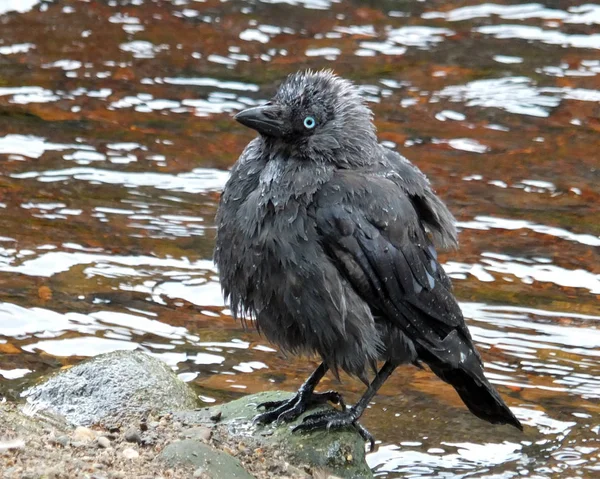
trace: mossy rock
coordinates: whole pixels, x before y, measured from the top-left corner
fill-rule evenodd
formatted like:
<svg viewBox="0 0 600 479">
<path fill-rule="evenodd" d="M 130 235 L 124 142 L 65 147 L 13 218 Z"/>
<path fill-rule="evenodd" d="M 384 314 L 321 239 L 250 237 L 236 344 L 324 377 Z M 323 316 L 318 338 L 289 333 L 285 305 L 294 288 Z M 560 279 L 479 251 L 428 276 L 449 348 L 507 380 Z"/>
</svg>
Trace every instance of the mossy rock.
<svg viewBox="0 0 600 479">
<path fill-rule="evenodd" d="M 331 430 L 321 430 L 306 432 L 292 432 L 292 428 L 301 422 L 304 416 L 332 407 L 324 406 L 311 409 L 290 423 L 262 426 L 251 423 L 257 412 L 257 404 L 291 398 L 291 393 L 276 391 L 250 395 L 231 402 L 197 411 L 183 412 L 176 414 L 181 421 L 188 424 L 213 424 L 218 421 L 218 428 L 233 439 L 249 443 L 254 447 L 261 447 L 267 449 L 276 449 L 282 451 L 289 462 L 297 466 L 307 465 L 314 469 L 327 471 L 331 474 L 344 478 L 360 479 L 374 477 L 365 460 L 365 442 L 354 428 L 347 428 Z"/>
</svg>

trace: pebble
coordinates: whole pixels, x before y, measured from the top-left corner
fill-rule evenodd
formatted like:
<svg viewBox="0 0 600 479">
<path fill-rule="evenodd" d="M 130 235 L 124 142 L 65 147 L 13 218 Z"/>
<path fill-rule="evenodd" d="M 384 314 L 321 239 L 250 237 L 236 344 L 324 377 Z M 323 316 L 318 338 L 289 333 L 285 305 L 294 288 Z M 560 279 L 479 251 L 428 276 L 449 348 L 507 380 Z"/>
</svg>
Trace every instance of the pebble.
<svg viewBox="0 0 600 479">
<path fill-rule="evenodd" d="M 73 440 L 78 441 L 85 442 L 89 442 L 95 439 L 96 435 L 94 431 L 86 427 L 78 426 L 75 430 L 72 435 Z"/>
<path fill-rule="evenodd" d="M 204 426 L 200 426 L 198 427 L 194 427 L 189 429 L 184 432 L 185 438 L 196 439 L 206 441 L 210 439 L 212 433 L 211 429 Z"/>
<path fill-rule="evenodd" d="M 135 450 L 131 448 L 127 448 L 122 451 L 123 458 L 124 457 L 127 459 L 136 459 L 139 457 L 139 453 Z"/>
<path fill-rule="evenodd" d="M 0 441 L 0 451 L 8 450 L 13 449 L 20 449 L 25 447 L 25 442 L 21 439 L 14 439 L 10 440 L 6 440 Z"/>
<path fill-rule="evenodd" d="M 62 435 L 57 437 L 50 439 L 50 443 L 55 445 L 59 445 L 63 447 L 67 447 L 68 446 L 70 442 L 70 438 L 66 435 Z"/>
<path fill-rule="evenodd" d="M 202 467 L 200 467 L 194 471 L 193 476 L 195 478 L 200 478 L 204 475 L 205 471 Z"/>
<path fill-rule="evenodd" d="M 125 432 L 124 437 L 125 441 L 133 443 L 141 444 L 142 440 L 141 436 L 139 432 L 136 428 L 132 427 Z"/>
<path fill-rule="evenodd" d="M 109 439 L 107 437 L 103 436 L 102 436 L 98 438 L 97 439 L 97 443 L 98 447 L 103 448 L 105 449 L 110 447 L 111 443 Z"/>
</svg>

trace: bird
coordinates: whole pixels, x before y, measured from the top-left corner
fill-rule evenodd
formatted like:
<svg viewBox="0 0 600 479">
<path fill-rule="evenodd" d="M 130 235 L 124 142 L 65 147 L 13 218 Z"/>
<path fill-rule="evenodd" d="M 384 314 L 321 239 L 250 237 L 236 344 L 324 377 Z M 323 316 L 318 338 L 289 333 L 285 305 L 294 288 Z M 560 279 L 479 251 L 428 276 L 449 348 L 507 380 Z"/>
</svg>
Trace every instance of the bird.
<svg viewBox="0 0 600 479">
<path fill-rule="evenodd" d="M 259 134 L 242 151 L 221 194 L 216 216 L 216 244 L 213 256 L 219 272 L 221 288 L 234 317 L 245 321 L 252 319 L 259 332 L 285 352 L 317 356 L 322 362 L 290 399 L 263 403 L 254 421 L 259 424 L 294 420 L 314 406 L 330 402 L 339 406 L 306 415 L 293 431 L 354 427 L 374 449 L 375 439 L 358 420 L 382 385 L 399 365 L 427 366 L 443 381 L 452 385 L 468 409 L 477 417 L 494 424 L 508 424 L 522 430 L 522 425 L 485 376 L 482 358 L 473 342 L 448 277 L 438 259 L 437 250 L 457 247 L 457 232 L 453 215 L 434 191 L 427 177 L 407 158 L 378 142 L 373 116 L 355 84 L 329 70 L 290 73 L 269 102 L 243 110 L 233 118 Z M 338 378 L 340 370 L 363 381 L 367 387 L 363 396 L 349 408 L 338 391 L 315 392 L 315 388 L 329 370 Z"/>
</svg>

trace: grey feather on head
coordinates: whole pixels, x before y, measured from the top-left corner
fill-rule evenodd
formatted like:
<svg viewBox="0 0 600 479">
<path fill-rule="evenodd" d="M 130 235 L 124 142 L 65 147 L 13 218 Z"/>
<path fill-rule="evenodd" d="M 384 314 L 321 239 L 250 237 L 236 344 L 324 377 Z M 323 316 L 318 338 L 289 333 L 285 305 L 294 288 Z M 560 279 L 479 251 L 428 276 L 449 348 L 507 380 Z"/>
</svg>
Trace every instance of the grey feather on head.
<svg viewBox="0 0 600 479">
<path fill-rule="evenodd" d="M 378 146 L 372 111 L 366 106 L 358 88 L 351 82 L 336 76 L 332 70 L 313 71 L 307 70 L 288 75 L 269 104 L 272 114 L 280 120 L 282 127 L 282 136 L 271 138 L 275 146 L 292 148 L 296 154 L 314 161 L 323 161 L 344 164 L 351 158 L 360 162 L 368 162 L 368 150 Z"/>
</svg>

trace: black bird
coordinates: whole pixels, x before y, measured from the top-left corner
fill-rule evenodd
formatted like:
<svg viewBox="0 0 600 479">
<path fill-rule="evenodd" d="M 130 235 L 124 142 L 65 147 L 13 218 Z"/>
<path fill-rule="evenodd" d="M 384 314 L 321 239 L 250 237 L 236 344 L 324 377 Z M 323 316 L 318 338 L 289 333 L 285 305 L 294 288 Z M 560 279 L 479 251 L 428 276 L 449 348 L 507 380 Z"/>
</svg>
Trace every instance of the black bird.
<svg viewBox="0 0 600 479">
<path fill-rule="evenodd" d="M 235 165 L 223 192 L 217 215 L 217 237 L 215 255 L 223 291 L 236 318 L 255 318 L 258 329 L 285 351 L 319 355 L 323 361 L 290 400 L 263 404 L 267 411 L 255 417 L 261 423 L 294 419 L 312 405 L 329 401 L 340 404 L 343 408 L 307 416 L 296 430 L 353 426 L 374 446 L 373 437 L 357 421 L 374 395 L 398 365 L 409 363 L 420 367 L 425 362 L 440 379 L 452 385 L 473 415 L 495 424 L 510 424 L 522 430 L 522 426 L 484 375 L 482 360 L 473 343 L 448 278 L 438 260 L 435 247 L 456 247 L 457 235 L 452 214 L 434 192 L 424 174 L 406 158 L 378 143 L 370 109 L 363 102 L 355 85 L 329 71 L 290 74 L 269 103 L 237 113 L 235 120 L 259 132 L 259 136 L 249 143 Z M 333 391 L 315 393 L 314 388 L 329 369 L 336 374 L 340 368 L 369 385 L 363 397 L 347 410 L 340 395 Z M 377 374 L 368 384 L 367 373 L 372 368 Z M 385 361 L 377 373 L 377 362 Z"/>
</svg>

